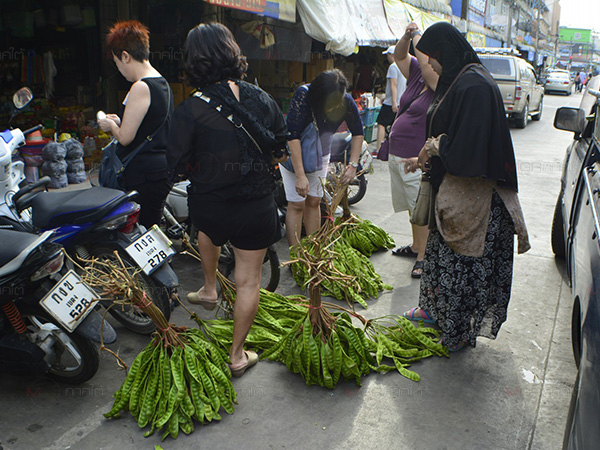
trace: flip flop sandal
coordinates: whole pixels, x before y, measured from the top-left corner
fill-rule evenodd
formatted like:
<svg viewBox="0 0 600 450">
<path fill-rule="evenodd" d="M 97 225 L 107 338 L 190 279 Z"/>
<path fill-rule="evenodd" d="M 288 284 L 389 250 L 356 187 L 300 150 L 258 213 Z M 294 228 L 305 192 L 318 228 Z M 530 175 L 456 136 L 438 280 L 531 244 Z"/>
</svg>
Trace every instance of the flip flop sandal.
<svg viewBox="0 0 600 450">
<path fill-rule="evenodd" d="M 422 276 L 424 264 L 424 260 L 417 260 L 414 265 L 411 272 L 411 277 L 416 279 L 420 279 Z M 420 270 L 420 272 L 417 271 Z"/>
<path fill-rule="evenodd" d="M 422 321 L 426 323 L 435 324 L 436 322 L 426 311 L 418 307 L 416 307 L 404 312 L 402 316 L 412 321 Z M 415 316 L 415 312 L 419 310 L 420 316 Z"/>
<path fill-rule="evenodd" d="M 395 249 L 391 252 L 394 256 L 415 257 L 417 257 L 418 253 L 414 252 L 409 244 L 408 246 L 399 247 Z"/>
</svg>

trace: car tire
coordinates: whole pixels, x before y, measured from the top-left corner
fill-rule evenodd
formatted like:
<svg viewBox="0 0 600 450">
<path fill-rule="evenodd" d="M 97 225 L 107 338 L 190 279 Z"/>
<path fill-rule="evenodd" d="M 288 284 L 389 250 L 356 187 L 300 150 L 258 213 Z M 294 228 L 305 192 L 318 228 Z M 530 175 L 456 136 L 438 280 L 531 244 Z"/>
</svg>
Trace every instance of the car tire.
<svg viewBox="0 0 600 450">
<path fill-rule="evenodd" d="M 523 129 L 527 126 L 529 113 L 529 106 L 528 101 L 525 105 L 523 110 L 521 114 L 515 116 L 515 124 L 517 128 Z"/>
<path fill-rule="evenodd" d="M 554 212 L 551 231 L 551 243 L 553 252 L 555 256 L 560 258 L 564 258 L 566 253 L 564 230 L 564 224 L 561 205 L 562 201 L 562 194 L 560 194 L 557 200 Z"/>
<path fill-rule="evenodd" d="M 532 120 L 536 121 L 540 121 L 542 116 L 543 108 L 543 97 L 542 97 L 538 106 L 538 112 L 534 115 L 532 115 Z"/>
</svg>

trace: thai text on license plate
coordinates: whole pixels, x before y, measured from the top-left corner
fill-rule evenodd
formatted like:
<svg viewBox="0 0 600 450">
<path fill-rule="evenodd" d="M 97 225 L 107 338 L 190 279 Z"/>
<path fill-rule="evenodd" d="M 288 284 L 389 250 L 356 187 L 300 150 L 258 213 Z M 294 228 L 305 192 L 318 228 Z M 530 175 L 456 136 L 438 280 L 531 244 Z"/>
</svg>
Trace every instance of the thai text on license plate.
<svg viewBox="0 0 600 450">
<path fill-rule="evenodd" d="M 172 243 L 156 225 L 154 226 L 126 248 L 127 252 L 142 269 L 145 274 L 149 275 L 168 260 L 175 252 L 171 247 Z"/>
<path fill-rule="evenodd" d="M 82 320 L 92 311 L 94 301 L 97 297 L 97 294 L 89 288 L 73 270 L 70 270 L 46 295 L 40 302 L 41 306 L 53 316 L 59 323 L 62 326 L 70 332 L 74 331 Z"/>
</svg>

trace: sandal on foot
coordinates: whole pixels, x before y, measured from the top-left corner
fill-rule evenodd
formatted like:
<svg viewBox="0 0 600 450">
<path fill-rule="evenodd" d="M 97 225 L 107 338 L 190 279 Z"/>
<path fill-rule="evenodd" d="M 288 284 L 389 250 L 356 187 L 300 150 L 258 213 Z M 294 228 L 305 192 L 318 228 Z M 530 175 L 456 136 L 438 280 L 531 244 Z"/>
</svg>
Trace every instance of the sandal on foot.
<svg viewBox="0 0 600 450">
<path fill-rule="evenodd" d="M 201 297 L 197 292 L 191 292 L 187 294 L 187 299 L 189 303 L 202 306 L 205 310 L 211 311 L 215 309 L 218 304 L 218 299 L 212 300 L 205 299 Z"/>
<path fill-rule="evenodd" d="M 411 272 L 411 277 L 413 278 L 420 279 L 422 276 L 424 264 L 424 260 L 417 260 L 414 265 Z"/>
<path fill-rule="evenodd" d="M 459 344 L 446 346 L 450 352 L 456 352 L 468 346 L 468 343 L 464 341 L 461 341 L 458 343 Z"/>
<path fill-rule="evenodd" d="M 391 251 L 392 255 L 396 256 L 413 257 L 417 257 L 418 253 L 414 252 L 409 244 L 408 246 L 399 247 Z"/>
<path fill-rule="evenodd" d="M 418 307 L 415 307 L 403 313 L 403 317 L 413 321 L 419 321 L 421 320 L 426 323 L 435 324 L 436 322 L 426 311 Z M 419 315 L 414 315 L 417 311 Z"/>
<path fill-rule="evenodd" d="M 248 351 L 244 350 L 244 352 L 248 358 L 246 363 L 234 369 L 229 366 L 231 372 L 234 377 L 241 377 L 249 367 L 255 366 L 259 359 L 258 354 L 252 351 Z"/>
</svg>

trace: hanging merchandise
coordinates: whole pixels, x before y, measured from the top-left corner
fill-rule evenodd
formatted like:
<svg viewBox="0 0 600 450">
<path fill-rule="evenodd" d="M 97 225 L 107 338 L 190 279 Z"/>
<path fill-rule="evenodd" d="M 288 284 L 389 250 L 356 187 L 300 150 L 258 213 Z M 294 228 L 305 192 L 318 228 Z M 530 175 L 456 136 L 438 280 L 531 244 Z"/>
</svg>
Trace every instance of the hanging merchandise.
<svg viewBox="0 0 600 450">
<path fill-rule="evenodd" d="M 275 44 L 275 36 L 271 27 L 258 20 L 254 20 L 246 23 L 241 26 L 241 29 L 245 32 L 257 38 L 260 42 L 260 48 L 267 48 Z"/>
<path fill-rule="evenodd" d="M 54 61 L 53 55 L 51 51 L 46 51 L 43 56 L 43 74 L 45 79 L 44 90 L 45 97 L 48 99 L 52 97 L 54 92 L 54 78 L 57 74 L 57 70 Z"/>
</svg>

